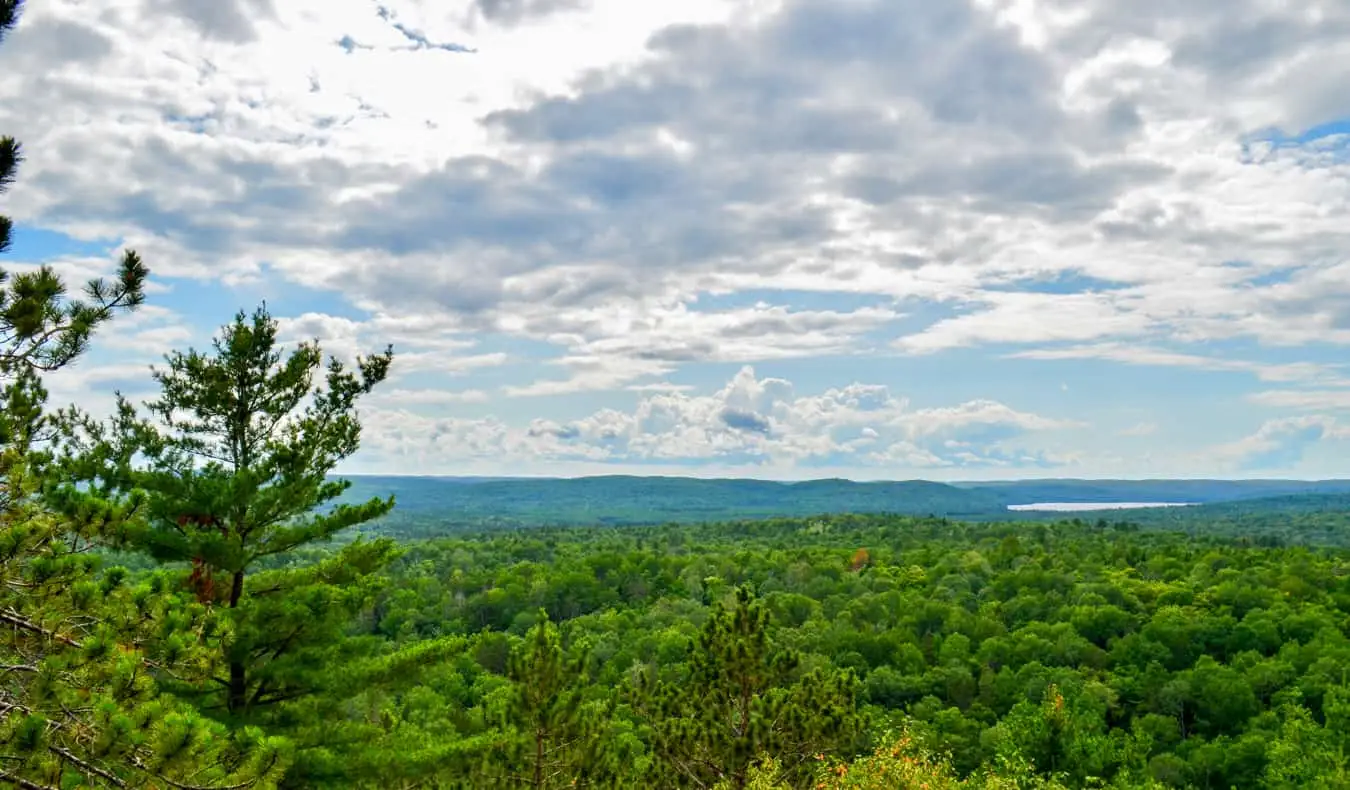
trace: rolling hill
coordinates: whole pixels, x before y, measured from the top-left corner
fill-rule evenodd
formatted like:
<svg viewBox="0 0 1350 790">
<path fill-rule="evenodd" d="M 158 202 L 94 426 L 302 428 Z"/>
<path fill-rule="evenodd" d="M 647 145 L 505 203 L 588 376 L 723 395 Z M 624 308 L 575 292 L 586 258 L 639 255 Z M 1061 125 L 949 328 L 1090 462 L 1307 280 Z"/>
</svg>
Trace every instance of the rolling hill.
<svg viewBox="0 0 1350 790">
<path fill-rule="evenodd" d="M 1046 513 L 1008 511 L 1008 506 L 1047 502 L 1188 502 L 1202 505 L 1179 512 L 1130 511 L 1129 520 L 1161 525 L 1207 517 L 1234 519 L 1255 513 L 1304 512 L 1314 508 L 1334 509 L 1350 503 L 1350 481 L 1212 480 L 1039 480 L 949 484 L 926 481 L 866 482 L 826 479 L 789 483 L 749 479 L 706 479 L 675 477 L 605 476 L 578 478 L 451 478 L 396 476 L 352 476 L 353 486 L 344 499 L 350 501 L 394 494 L 399 506 L 383 523 L 393 528 L 417 526 L 417 532 L 439 528 L 560 525 L 682 523 L 850 512 L 940 516 L 964 520 L 1046 519 Z"/>
</svg>

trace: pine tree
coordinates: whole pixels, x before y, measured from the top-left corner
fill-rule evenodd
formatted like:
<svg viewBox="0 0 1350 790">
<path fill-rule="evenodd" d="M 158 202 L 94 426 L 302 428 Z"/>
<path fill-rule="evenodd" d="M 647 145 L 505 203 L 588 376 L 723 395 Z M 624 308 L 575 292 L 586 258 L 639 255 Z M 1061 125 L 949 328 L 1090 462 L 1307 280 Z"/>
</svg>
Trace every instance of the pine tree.
<svg viewBox="0 0 1350 790">
<path fill-rule="evenodd" d="M 161 390 L 143 416 L 124 398 L 111 424 L 74 419 L 66 431 L 85 456 L 99 459 L 81 470 L 95 490 L 145 496 L 147 519 L 122 531 L 119 545 L 188 570 L 182 583 L 217 619 L 202 637 L 217 650 L 218 673 L 207 687 L 174 689 L 235 727 L 255 724 L 290 738 L 298 750 L 288 783 L 314 785 L 329 780 L 350 782 L 365 758 L 354 751 L 379 746 L 380 723 L 358 715 L 353 700 L 376 686 L 416 677 L 410 668 L 432 661 L 448 643 L 429 643 L 399 654 L 387 654 L 382 639 L 349 634 L 354 616 L 371 604 L 382 584 L 379 571 L 397 555 L 393 541 L 358 539 L 312 563 L 297 559 L 297 551 L 390 512 L 393 497 L 354 504 L 339 501 L 351 482 L 329 476 L 337 463 L 357 450 L 361 431 L 355 405 L 388 375 L 393 350 L 357 360 L 353 371 L 335 358 L 326 362 L 316 342 L 304 342 L 285 354 L 277 339 L 278 325 L 263 306 L 249 316 L 242 312 L 215 337 L 211 352 L 174 352 L 166 357 L 167 368 L 152 373 Z M 340 761 L 333 750 L 340 744 L 345 752 Z"/>
<path fill-rule="evenodd" d="M 93 331 L 116 314 L 141 304 L 146 270 L 133 252 L 127 252 L 115 284 L 97 280 L 86 285 L 87 302 L 66 300 L 64 282 L 47 267 L 12 277 L 0 269 L 0 784 L 35 790 L 75 787 L 178 787 L 267 786 L 282 766 L 274 745 L 250 731 L 231 743 L 223 741 L 219 727 L 159 692 L 152 676 L 174 671 L 190 651 L 170 651 L 154 659 L 136 647 L 147 637 L 158 635 L 171 645 L 173 631 L 193 625 L 192 613 L 177 606 L 173 596 L 158 594 L 152 583 L 132 584 L 120 568 L 101 571 L 90 546 L 107 530 L 136 517 L 135 501 L 119 506 L 72 487 L 58 476 L 49 445 L 56 435 L 40 373 L 64 368 L 83 352 Z M 0 139 L 0 193 L 12 183 L 20 160 L 19 144 L 7 137 Z M 18 20 L 19 2 L 0 0 L 0 39 Z M 0 215 L 0 252 L 9 248 L 14 224 Z"/>
<path fill-rule="evenodd" d="M 605 751 L 604 724 L 613 713 L 601 703 L 588 703 L 581 691 L 585 676 L 585 656 L 569 657 L 563 647 L 559 629 L 541 612 L 539 622 L 529 630 L 524 642 L 511 653 L 506 674 L 514 684 L 503 721 L 504 736 L 489 753 L 482 782 L 495 787 L 540 789 L 611 786 L 615 773 Z"/>
<path fill-rule="evenodd" d="M 0 634 L 0 781 L 31 790 L 76 786 L 134 788 L 272 786 L 284 764 L 279 744 L 250 729 L 227 741 L 221 728 L 191 708 L 163 695 L 153 678 L 192 666 L 196 657 L 179 635 L 199 625 L 201 613 L 148 582 L 133 585 L 120 567 L 101 572 L 97 558 L 90 550 L 107 530 L 136 517 L 134 506 L 120 506 L 68 489 L 49 477 L 48 454 L 35 448 L 48 434 L 50 420 L 43 410 L 46 393 L 36 375 L 28 369 L 3 387 L 0 415 Z M 152 658 L 139 647 L 150 640 L 166 647 Z"/>
<path fill-rule="evenodd" d="M 636 707 L 650 725 L 653 750 L 661 768 L 655 780 L 660 786 L 746 788 L 755 762 L 766 757 L 774 760 L 791 786 L 810 787 L 816 756 L 851 750 L 862 729 L 855 702 L 856 682 L 851 673 L 817 670 L 800 674 L 798 657 L 790 651 L 776 649 L 769 638 L 768 612 L 747 587 L 737 588 L 735 605 L 729 609 L 719 605 L 705 626 L 690 659 L 690 676 L 681 682 L 659 681 L 646 674 L 639 677 L 635 697 Z"/>
</svg>

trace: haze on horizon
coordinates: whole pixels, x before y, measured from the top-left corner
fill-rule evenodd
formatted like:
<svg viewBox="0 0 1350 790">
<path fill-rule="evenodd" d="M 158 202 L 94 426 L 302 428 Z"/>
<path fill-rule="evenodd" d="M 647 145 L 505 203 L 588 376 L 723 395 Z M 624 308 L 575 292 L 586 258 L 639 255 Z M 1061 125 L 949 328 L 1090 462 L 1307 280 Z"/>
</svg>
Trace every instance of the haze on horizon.
<svg viewBox="0 0 1350 790">
<path fill-rule="evenodd" d="M 18 223 L 7 269 L 48 262 L 77 282 L 107 271 L 123 245 L 136 247 L 157 275 L 149 306 L 97 337 L 87 360 L 50 380 L 54 400 L 106 411 L 116 388 L 137 399 L 153 389 L 147 368 L 171 347 L 205 346 L 216 327 L 265 298 L 290 339 L 314 337 L 343 357 L 396 344 L 395 377 L 364 406 L 364 448 L 346 472 L 470 475 L 669 474 L 777 479 L 1346 478 L 1350 334 L 1350 6 L 1338 0 L 1110 3 L 1105 0 L 681 0 L 387 0 L 125 0 L 93 13 L 78 0 L 34 2 L 0 54 L 0 128 L 23 141 L 28 157 L 4 208 Z"/>
</svg>

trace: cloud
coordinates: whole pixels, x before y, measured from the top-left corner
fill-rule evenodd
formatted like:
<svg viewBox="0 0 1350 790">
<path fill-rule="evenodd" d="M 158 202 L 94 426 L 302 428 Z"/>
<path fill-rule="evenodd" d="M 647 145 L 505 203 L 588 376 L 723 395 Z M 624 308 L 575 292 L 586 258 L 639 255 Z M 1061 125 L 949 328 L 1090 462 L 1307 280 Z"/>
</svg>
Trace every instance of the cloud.
<svg viewBox="0 0 1350 790">
<path fill-rule="evenodd" d="M 390 374 L 397 380 L 409 374 L 431 372 L 451 376 L 465 375 L 481 369 L 502 366 L 510 360 L 505 352 L 465 353 L 474 347 L 475 342 L 441 334 L 437 322 L 404 317 L 380 316 L 364 321 L 322 313 L 306 313 L 298 316 L 278 318 L 278 340 L 286 344 L 302 341 L 317 341 L 325 353 L 350 363 L 359 355 L 365 356 L 382 351 L 385 345 L 395 345 L 395 365 Z"/>
<path fill-rule="evenodd" d="M 1337 423 L 1335 419 L 1321 414 L 1268 420 L 1255 433 L 1234 442 L 1219 446 L 1214 451 L 1215 456 L 1240 471 L 1266 471 L 1287 468 L 1300 462 L 1308 449 L 1325 440 L 1342 440 L 1350 438 L 1350 429 Z"/>
<path fill-rule="evenodd" d="M 1250 373 L 1263 382 L 1344 383 L 1350 386 L 1350 379 L 1343 376 L 1335 366 L 1304 362 L 1266 363 L 1235 359 L 1219 358 L 1155 348 L 1147 346 L 1112 343 L 1038 349 L 1011 353 L 1006 357 L 1016 359 L 1061 360 L 1103 359 L 1131 365 L 1191 368 L 1214 371 Z"/>
<path fill-rule="evenodd" d="M 1150 422 L 1142 422 L 1118 431 L 1118 435 L 1124 437 L 1142 437 L 1154 435 L 1158 430 L 1158 424 Z"/>
<path fill-rule="evenodd" d="M 919 333 L 896 340 L 898 348 L 915 353 L 929 353 L 964 346 L 995 343 L 1022 344 L 1095 339 L 1106 336 L 1127 336 L 1144 334 L 1150 327 L 1146 316 L 1121 309 L 1109 297 L 1093 294 L 990 293 L 979 299 L 988 309 L 939 321 Z M 1056 315 L 1054 322 L 1044 320 L 1047 315 Z"/>
<path fill-rule="evenodd" d="M 475 389 L 456 391 L 451 391 L 440 389 L 394 389 L 392 390 L 377 390 L 366 403 L 372 407 L 388 409 L 421 406 L 442 406 L 466 403 L 487 403 L 491 398 L 487 392 Z"/>
<path fill-rule="evenodd" d="M 726 426 L 735 430 L 748 431 L 767 435 L 771 430 L 771 423 L 765 418 L 751 412 L 742 411 L 732 408 L 727 408 L 721 412 L 720 419 Z"/>
<path fill-rule="evenodd" d="M 1271 390 L 1254 393 L 1248 396 L 1249 401 L 1266 407 L 1307 411 L 1340 411 L 1350 409 L 1350 389 L 1334 390 Z"/>
<path fill-rule="evenodd" d="M 847 312 L 823 310 L 794 310 L 759 302 L 749 307 L 723 311 L 698 311 L 679 303 L 664 310 L 658 305 L 615 315 L 613 310 L 599 305 L 564 315 L 524 309 L 513 316 L 516 332 L 537 339 L 567 344 L 569 353 L 555 362 L 570 372 L 569 380 L 544 380 L 508 389 L 512 396 L 533 396 L 616 388 L 632 380 L 667 374 L 684 362 L 741 362 L 797 358 L 834 357 L 863 354 L 870 350 L 865 338 L 903 316 L 890 309 L 873 307 Z"/>
<path fill-rule="evenodd" d="M 272 0 L 152 0 L 148 7 L 152 12 L 172 14 L 187 22 L 198 32 L 205 37 L 237 44 L 250 42 L 256 38 L 255 19 L 273 16 Z"/>
<path fill-rule="evenodd" d="M 513 26 L 528 20 L 532 20 L 566 11 L 585 8 L 588 4 L 587 0 L 475 0 L 473 7 L 482 18 L 494 24 Z"/>
<path fill-rule="evenodd" d="M 743 473 L 766 469 L 873 468 L 880 470 L 1021 466 L 1050 467 L 1072 462 L 1071 456 L 1022 444 L 1038 433 L 1073 432 L 1084 424 L 1019 411 L 994 401 L 972 401 L 951 407 L 914 409 L 883 386 L 855 384 L 814 395 L 799 395 L 789 380 L 757 377 L 752 368 L 744 367 L 719 391 L 709 395 L 662 392 L 643 395 L 631 411 L 602 409 L 580 419 L 561 421 L 539 418 L 522 430 L 492 418 L 472 420 L 428 417 L 382 406 L 367 417 L 369 450 L 398 468 L 440 467 L 484 459 L 531 461 L 586 461 L 617 465 L 677 464 L 709 462 L 742 469 Z"/>
<path fill-rule="evenodd" d="M 1291 123 L 1293 110 L 1274 102 L 1255 113 L 1265 81 L 1288 64 L 1276 50 L 1210 55 L 1237 19 L 1254 40 L 1301 41 L 1330 53 L 1345 12 L 1324 7 L 1319 25 L 1248 2 L 1227 13 L 1144 27 L 1105 6 L 1092 6 L 1073 23 L 1059 22 L 1045 1 L 1030 16 L 987 4 L 800 0 L 750 14 L 723 3 L 690 4 L 686 22 L 663 11 L 624 12 L 625 33 L 648 39 L 636 58 L 611 52 L 612 68 L 569 59 L 514 66 L 495 83 L 483 66 L 428 60 L 434 52 L 390 50 L 401 41 L 423 49 L 466 32 L 452 20 L 402 3 L 269 6 L 257 0 L 202 5 L 192 0 L 152 0 L 208 34 L 205 46 L 165 38 L 167 58 L 143 69 L 130 45 L 145 34 L 130 13 L 98 22 L 107 64 L 96 74 L 45 69 L 43 102 L 6 103 L 7 115 L 34 144 L 31 187 L 17 207 L 25 218 L 68 229 L 114 228 L 141 244 L 160 245 L 165 272 L 256 274 L 259 259 L 276 275 L 335 288 L 354 302 L 378 310 L 449 311 L 473 327 L 502 327 L 523 309 L 547 310 L 563 322 L 587 304 L 689 306 L 707 286 L 767 287 L 789 280 L 815 291 L 931 296 L 962 304 L 965 312 L 898 340 L 909 351 L 933 351 L 971 344 L 1234 332 L 1305 339 L 1335 323 L 1331 315 L 1301 309 L 1293 322 L 1275 320 L 1280 296 L 1271 290 L 1269 310 L 1187 313 L 1173 308 L 1179 279 L 1250 252 L 1262 267 L 1300 267 L 1311 281 L 1324 267 L 1317 254 L 1342 247 L 1347 233 L 1321 208 L 1345 204 L 1343 167 L 1297 172 L 1284 160 L 1255 165 L 1239 156 L 1242 133 Z M 1024 293 L 1026 278 L 1076 270 L 1134 287 L 1128 295 Z M 511 26 L 568 7 L 578 14 L 615 12 L 571 2 L 476 2 L 473 13 Z M 42 25 L 75 24 L 77 6 L 58 1 L 29 20 L 0 58 L 34 58 Z M 472 87 L 434 97 L 405 90 L 430 68 Z M 1200 303 L 1232 305 L 1240 284 L 1215 282 Z M 1205 104 L 1206 86 L 1221 84 L 1247 103 Z M 90 121 L 73 127 L 54 113 L 75 103 Z M 359 34 L 374 50 L 335 48 L 331 42 Z M 1280 207 L 1262 219 L 1253 210 L 1268 200 Z M 1268 288 L 1245 297 L 1259 307 Z"/>
</svg>

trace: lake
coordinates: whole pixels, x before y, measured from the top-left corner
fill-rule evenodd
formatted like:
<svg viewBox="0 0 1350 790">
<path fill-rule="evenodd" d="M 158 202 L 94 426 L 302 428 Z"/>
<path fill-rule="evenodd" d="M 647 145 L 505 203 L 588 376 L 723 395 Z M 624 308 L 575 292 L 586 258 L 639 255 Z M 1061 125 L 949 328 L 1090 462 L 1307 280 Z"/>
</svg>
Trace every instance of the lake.
<svg viewBox="0 0 1350 790">
<path fill-rule="evenodd" d="M 1191 506 L 1198 503 L 1154 502 L 1111 502 L 1085 503 L 1052 502 L 1015 505 L 1008 505 L 1008 511 L 1048 511 L 1069 512 L 1092 511 Z"/>
</svg>

